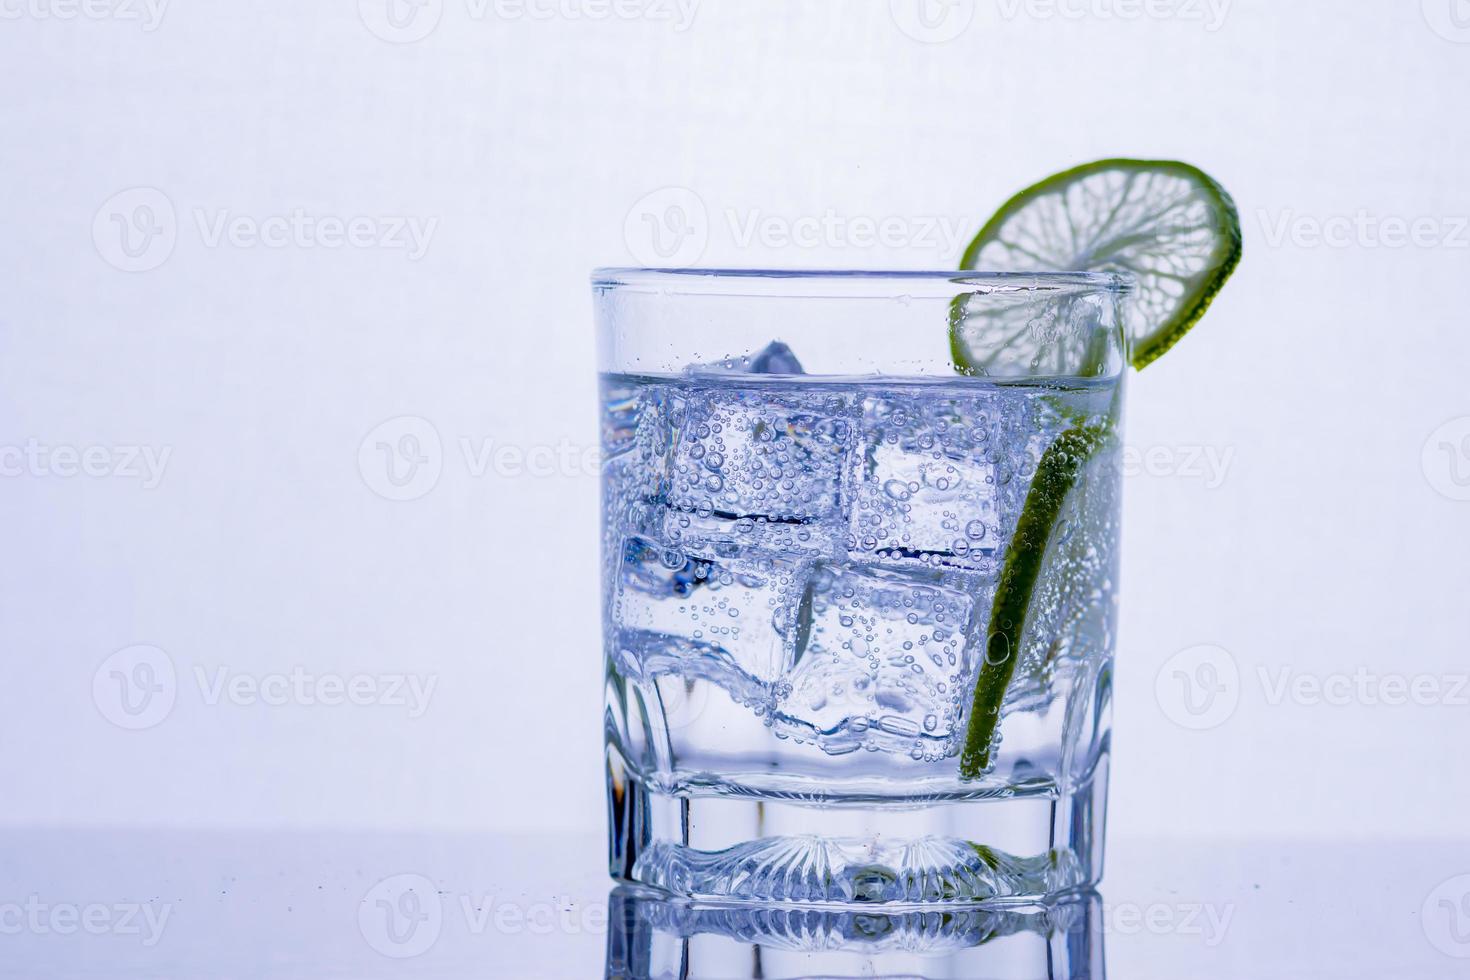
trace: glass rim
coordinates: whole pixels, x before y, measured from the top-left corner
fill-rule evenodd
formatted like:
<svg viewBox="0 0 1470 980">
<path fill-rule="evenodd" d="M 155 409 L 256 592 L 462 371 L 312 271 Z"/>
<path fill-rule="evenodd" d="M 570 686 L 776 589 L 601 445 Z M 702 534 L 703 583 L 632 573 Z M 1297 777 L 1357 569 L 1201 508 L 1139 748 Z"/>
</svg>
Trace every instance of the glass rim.
<svg viewBox="0 0 1470 980">
<path fill-rule="evenodd" d="M 896 270 L 601 267 L 594 269 L 589 277 L 594 288 L 683 295 L 767 296 L 789 298 L 940 298 L 951 301 L 959 291 L 981 294 L 1017 292 L 1103 292 L 1121 295 L 1131 293 L 1137 284 L 1133 276 L 1125 273 L 1082 271 L 1009 272 L 976 270 Z"/>
</svg>

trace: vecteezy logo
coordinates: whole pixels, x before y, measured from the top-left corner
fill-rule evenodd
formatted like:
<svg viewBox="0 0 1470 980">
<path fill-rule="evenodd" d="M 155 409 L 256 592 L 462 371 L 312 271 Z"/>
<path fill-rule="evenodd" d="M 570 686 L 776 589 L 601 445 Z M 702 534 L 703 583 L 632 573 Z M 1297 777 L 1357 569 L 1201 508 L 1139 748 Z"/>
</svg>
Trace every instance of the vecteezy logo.
<svg viewBox="0 0 1470 980">
<path fill-rule="evenodd" d="M 1470 959 L 1470 873 L 1446 880 L 1434 889 L 1425 900 L 1421 910 L 1421 924 L 1427 939 L 1438 950 L 1451 958 Z"/>
<path fill-rule="evenodd" d="M 436 487 L 442 473 L 443 463 L 442 445 L 438 431 L 428 420 L 414 416 L 402 416 L 382 423 L 366 436 L 360 445 L 358 460 L 360 473 L 367 486 L 381 497 L 393 501 L 409 501 L 423 497 Z"/>
<path fill-rule="evenodd" d="M 1180 651 L 1167 660 L 1157 675 L 1155 691 L 1157 700 L 1166 717 L 1183 728 L 1199 731 L 1215 728 L 1227 721 L 1237 708 L 1240 695 L 1240 680 L 1238 667 L 1233 656 L 1223 648 L 1211 645 L 1200 645 Z"/>
<path fill-rule="evenodd" d="M 1421 0 L 1422 11 L 1426 21 L 1434 32 L 1445 39 L 1455 43 L 1470 43 L 1470 0 Z"/>
<path fill-rule="evenodd" d="M 628 248 L 640 265 L 667 268 L 685 268 L 697 264 L 702 257 L 709 242 L 708 211 L 702 199 L 694 191 L 680 187 L 668 187 L 646 195 L 635 204 L 626 217 L 624 232 Z"/>
<path fill-rule="evenodd" d="M 943 43 L 954 40 L 968 29 L 975 17 L 975 0 L 890 0 L 889 5 L 892 18 L 902 32 L 914 39 L 924 43 Z"/>
<path fill-rule="evenodd" d="M 171 256 L 177 241 L 177 218 L 172 202 L 163 192 L 151 187 L 136 187 L 122 191 L 108 199 L 95 214 L 92 228 L 93 242 L 100 256 L 117 269 L 128 272 L 145 272 L 159 267 Z"/>
<path fill-rule="evenodd" d="M 443 13 L 443 0 L 358 0 L 359 14 L 364 24 L 374 35 L 387 42 L 398 44 L 413 43 L 424 39 L 437 28 Z"/>
<path fill-rule="evenodd" d="M 177 696 L 177 677 L 173 662 L 166 652 L 154 646 L 136 645 L 118 651 L 107 658 L 94 673 L 92 688 L 93 700 L 99 711 L 107 720 L 124 729 L 137 730 L 152 728 L 165 720 L 172 710 Z"/>
<path fill-rule="evenodd" d="M 414 874 L 400 874 L 383 879 L 367 892 L 359 906 L 358 922 L 361 933 L 369 946 L 382 955 L 397 959 L 416 957 L 426 952 L 437 942 L 442 928 L 443 916 L 442 900 L 435 885 L 427 878 Z"/>
<path fill-rule="evenodd" d="M 1440 494 L 1452 500 L 1470 501 L 1470 415 L 1449 421 L 1434 431 L 1424 445 L 1421 460 L 1424 475 L 1432 487 Z"/>
</svg>

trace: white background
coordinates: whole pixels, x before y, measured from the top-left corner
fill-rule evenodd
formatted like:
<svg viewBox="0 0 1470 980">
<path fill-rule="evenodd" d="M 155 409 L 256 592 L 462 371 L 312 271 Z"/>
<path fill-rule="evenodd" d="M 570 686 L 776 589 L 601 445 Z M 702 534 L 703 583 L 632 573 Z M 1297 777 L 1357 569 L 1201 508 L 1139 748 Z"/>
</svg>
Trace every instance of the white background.
<svg viewBox="0 0 1470 980">
<path fill-rule="evenodd" d="M 702 264 L 946 268 L 997 202 L 1037 177 L 1103 155 L 1178 157 L 1206 167 L 1235 193 L 1247 238 L 1245 263 L 1202 327 L 1132 386 L 1129 442 L 1145 462 L 1129 480 L 1111 827 L 1116 833 L 1341 837 L 1462 835 L 1470 713 L 1466 555 L 1470 550 L 1468 331 L 1470 6 L 1460 0 L 1063 1 L 934 3 L 927 30 L 914 2 L 705 0 L 692 9 L 624 1 L 611 18 L 577 2 L 432 0 L 387 19 L 387 0 L 255 4 L 0 0 L 0 454 L 4 550 L 0 570 L 0 821 L 19 823 L 595 830 L 602 825 L 595 477 L 579 456 L 597 437 L 588 269 L 652 261 L 644 218 L 684 204 Z M 406 704 L 271 704 L 210 689 L 221 679 L 288 674 L 297 666 L 313 676 L 383 685 L 408 673 L 436 684 L 417 718 Z M 1353 689 L 1342 705 L 1273 690 L 1283 676 L 1323 680 L 1360 671 L 1434 686 L 1433 705 L 1393 704 Z M 362 243 L 330 247 L 330 228 L 264 246 L 246 233 L 295 210 L 316 219 L 366 218 Z M 136 679 L 143 663 L 170 695 L 139 717 L 121 712 L 113 670 Z M 805 246 L 743 233 L 753 219 L 776 232 L 831 215 L 846 231 Z M 405 488 L 389 484 L 379 440 L 398 450 L 407 435 L 429 462 Z M 869 244 L 849 223 L 897 218 L 898 240 Z M 61 447 L 98 448 L 90 475 L 72 475 Z M 425 231 L 422 254 L 398 246 L 394 217 Z M 154 482 L 128 447 L 169 456 Z M 1418 244 L 1395 241 L 1394 224 L 1422 219 Z M 1183 676 L 1224 688 L 1186 702 Z M 130 257 L 115 222 L 135 220 Z M 1213 475 L 1190 460 L 1229 461 Z"/>
</svg>

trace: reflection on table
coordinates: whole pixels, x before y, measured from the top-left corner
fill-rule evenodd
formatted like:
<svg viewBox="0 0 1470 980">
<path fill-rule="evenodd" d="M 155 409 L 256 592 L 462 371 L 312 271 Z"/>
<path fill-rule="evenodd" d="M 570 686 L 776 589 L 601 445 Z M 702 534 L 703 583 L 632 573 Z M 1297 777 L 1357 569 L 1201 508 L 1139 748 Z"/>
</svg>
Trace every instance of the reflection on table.
<svg viewBox="0 0 1470 980">
<path fill-rule="evenodd" d="M 699 905 L 621 886 L 610 894 L 606 975 L 609 980 L 661 980 L 665 978 L 748 978 L 752 980 L 793 980 L 797 978 L 885 977 L 1030 978 L 1037 980 L 1090 980 L 1104 977 L 1102 900 L 1093 892 L 1047 905 L 892 910 Z"/>
</svg>

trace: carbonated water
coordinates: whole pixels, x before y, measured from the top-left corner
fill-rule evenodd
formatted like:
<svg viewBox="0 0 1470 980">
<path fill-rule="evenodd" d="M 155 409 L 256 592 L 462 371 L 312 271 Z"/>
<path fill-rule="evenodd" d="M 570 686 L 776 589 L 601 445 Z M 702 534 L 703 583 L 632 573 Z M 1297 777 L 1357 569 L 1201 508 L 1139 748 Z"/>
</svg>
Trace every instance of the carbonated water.
<svg viewBox="0 0 1470 980">
<path fill-rule="evenodd" d="M 1115 403 L 1116 380 L 1008 383 L 979 380 L 823 379 L 804 377 L 791 353 L 775 344 L 746 370 L 697 368 L 677 377 L 604 376 L 604 603 L 610 746 L 631 777 L 662 793 L 755 796 L 834 803 L 857 800 L 968 799 L 1001 793 L 1055 793 L 1078 746 L 1087 750 L 1087 719 L 1068 716 L 1069 694 L 1080 684 L 1095 686 L 1110 657 L 1116 575 L 1117 449 L 1110 446 L 1088 463 L 1051 537 L 1005 706 L 994 764 L 981 780 L 961 781 L 957 761 L 986 644 L 998 575 L 1041 455 L 1065 428 L 1106 418 Z"/>
</svg>

